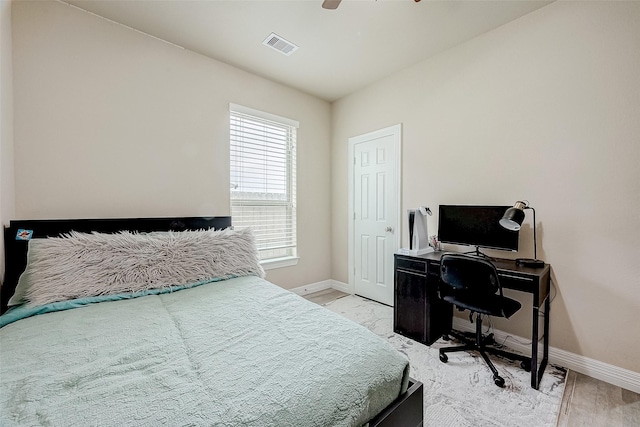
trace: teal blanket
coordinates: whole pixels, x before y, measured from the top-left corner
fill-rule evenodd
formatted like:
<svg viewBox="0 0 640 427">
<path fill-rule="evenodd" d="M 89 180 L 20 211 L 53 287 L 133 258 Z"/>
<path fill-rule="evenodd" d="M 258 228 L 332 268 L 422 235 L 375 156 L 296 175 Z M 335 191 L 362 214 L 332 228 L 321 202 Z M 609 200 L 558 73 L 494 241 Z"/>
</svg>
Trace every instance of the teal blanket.
<svg viewBox="0 0 640 427">
<path fill-rule="evenodd" d="M 385 342 L 364 328 L 257 277 L 249 276 L 205 284 L 176 292 L 99 303 L 25 318 L 0 328 L 0 425 L 103 426 L 205 425 L 222 426 L 355 426 L 364 424 L 405 391 L 408 380 L 408 361 Z"/>
</svg>

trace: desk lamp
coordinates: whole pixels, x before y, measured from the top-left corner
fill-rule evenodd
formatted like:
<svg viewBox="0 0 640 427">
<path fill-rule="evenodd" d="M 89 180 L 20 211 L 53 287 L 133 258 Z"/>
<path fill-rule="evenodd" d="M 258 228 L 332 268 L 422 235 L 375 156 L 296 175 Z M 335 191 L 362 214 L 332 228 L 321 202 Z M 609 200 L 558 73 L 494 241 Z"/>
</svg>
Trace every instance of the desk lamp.
<svg viewBox="0 0 640 427">
<path fill-rule="evenodd" d="M 533 210 L 533 225 L 534 259 L 520 258 L 516 258 L 516 265 L 520 265 L 530 267 L 539 268 L 545 265 L 544 261 L 537 259 L 536 234 L 536 226 L 535 209 L 527 204 L 529 203 L 525 201 L 517 201 L 513 207 L 507 209 L 499 222 L 501 226 L 508 230 L 515 231 L 519 231 L 525 216 L 524 210 L 529 209 Z"/>
</svg>

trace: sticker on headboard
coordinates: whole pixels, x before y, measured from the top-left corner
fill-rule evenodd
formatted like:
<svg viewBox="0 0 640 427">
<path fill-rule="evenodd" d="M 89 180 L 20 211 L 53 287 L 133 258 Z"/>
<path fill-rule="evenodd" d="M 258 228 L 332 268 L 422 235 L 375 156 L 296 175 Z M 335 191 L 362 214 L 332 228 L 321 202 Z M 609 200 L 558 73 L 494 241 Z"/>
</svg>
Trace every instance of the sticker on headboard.
<svg viewBox="0 0 640 427">
<path fill-rule="evenodd" d="M 16 240 L 29 240 L 31 239 L 33 234 L 33 230 L 19 229 L 18 228 L 16 236 Z"/>
</svg>

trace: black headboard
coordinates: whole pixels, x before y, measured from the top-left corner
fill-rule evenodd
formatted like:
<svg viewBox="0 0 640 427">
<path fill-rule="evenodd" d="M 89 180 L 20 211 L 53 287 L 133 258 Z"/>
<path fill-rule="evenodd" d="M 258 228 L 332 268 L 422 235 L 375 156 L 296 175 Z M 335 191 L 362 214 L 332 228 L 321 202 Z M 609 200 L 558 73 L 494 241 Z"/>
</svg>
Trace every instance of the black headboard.
<svg viewBox="0 0 640 427">
<path fill-rule="evenodd" d="M 125 218 L 103 219 L 72 219 L 50 220 L 22 220 L 10 221 L 10 226 L 4 228 L 5 254 L 5 274 L 3 284 L 0 290 L 0 314 L 7 310 L 7 304 L 14 292 L 19 278 L 26 266 L 26 260 L 28 245 L 28 241 L 15 239 L 19 229 L 32 231 L 32 238 L 38 238 L 55 237 L 71 231 L 112 233 L 122 231 L 142 232 L 163 231 L 179 231 L 205 229 L 225 229 L 232 225 L 230 216 L 222 216 L 220 217 L 186 217 L 164 218 Z"/>
</svg>

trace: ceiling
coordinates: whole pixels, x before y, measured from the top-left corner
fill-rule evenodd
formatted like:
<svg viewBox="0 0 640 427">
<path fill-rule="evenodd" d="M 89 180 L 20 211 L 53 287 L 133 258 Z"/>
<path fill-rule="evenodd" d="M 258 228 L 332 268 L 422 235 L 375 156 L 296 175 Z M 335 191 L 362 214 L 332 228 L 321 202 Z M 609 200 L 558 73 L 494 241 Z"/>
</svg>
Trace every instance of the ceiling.
<svg viewBox="0 0 640 427">
<path fill-rule="evenodd" d="M 321 8 L 322 0 L 293 0 L 285 1 L 263 0 L 145 0 L 67 0 L 70 4 L 198 53 L 329 101 L 334 101 L 391 74 L 502 25 L 546 5 L 552 1 L 508 0 L 499 1 L 415 0 L 343 0 L 336 11 Z M 273 32 L 300 47 L 289 57 L 261 44 Z"/>
</svg>

